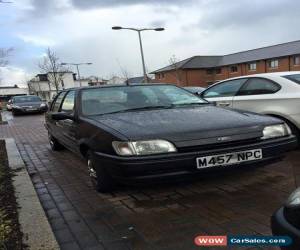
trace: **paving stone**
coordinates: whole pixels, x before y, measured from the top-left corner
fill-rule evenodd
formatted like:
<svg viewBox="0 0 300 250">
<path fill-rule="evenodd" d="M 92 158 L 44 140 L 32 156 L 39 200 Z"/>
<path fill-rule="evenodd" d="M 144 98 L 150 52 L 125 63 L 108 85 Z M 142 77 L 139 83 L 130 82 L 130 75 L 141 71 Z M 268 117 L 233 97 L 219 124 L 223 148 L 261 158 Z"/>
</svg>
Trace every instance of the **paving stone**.
<svg viewBox="0 0 300 250">
<path fill-rule="evenodd" d="M 67 243 L 72 242 L 75 240 L 72 235 L 69 229 L 61 229 L 59 230 L 55 230 L 54 233 L 59 244 Z"/>
<path fill-rule="evenodd" d="M 53 229 L 54 230 L 58 230 L 67 228 L 68 225 L 67 224 L 62 218 L 53 218 L 55 219 L 51 219 L 50 222 L 51 226 Z"/>
<path fill-rule="evenodd" d="M 54 209 L 50 209 L 46 211 L 47 216 L 49 219 L 60 218 L 61 216 L 61 215 L 57 208 L 52 208 Z"/>
<path fill-rule="evenodd" d="M 60 245 L 61 249 L 62 250 L 79 250 L 81 249 L 78 244 L 74 241 L 75 242 L 64 243 Z"/>
<path fill-rule="evenodd" d="M 77 241 L 78 241 L 81 248 L 84 249 L 90 247 L 98 246 L 100 243 L 97 239 L 92 233 L 88 232 L 83 232 L 85 233 L 80 233 L 76 234 Z"/>
</svg>

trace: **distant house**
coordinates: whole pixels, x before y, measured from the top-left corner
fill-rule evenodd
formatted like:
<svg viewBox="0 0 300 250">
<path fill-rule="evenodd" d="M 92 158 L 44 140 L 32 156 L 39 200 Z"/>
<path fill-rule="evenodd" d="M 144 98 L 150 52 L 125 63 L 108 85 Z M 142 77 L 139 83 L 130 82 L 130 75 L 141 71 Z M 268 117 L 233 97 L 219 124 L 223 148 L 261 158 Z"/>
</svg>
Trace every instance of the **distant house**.
<svg viewBox="0 0 300 250">
<path fill-rule="evenodd" d="M 300 70 L 300 40 L 291 42 L 260 48 L 219 56 L 195 56 L 172 64 L 152 72 L 150 73 L 155 75 L 155 80 L 158 82 L 174 83 L 180 86 L 201 86 L 206 87 L 215 82 L 229 78 L 234 77 L 252 74 L 271 72 Z"/>
<path fill-rule="evenodd" d="M 16 85 L 12 86 L 0 86 L 0 101 L 7 101 L 13 97 L 15 96 L 22 95 L 27 95 L 28 93 L 28 88 L 21 88 Z"/>
<path fill-rule="evenodd" d="M 76 74 L 72 72 L 62 72 L 56 73 L 50 72 L 43 74 L 38 74 L 32 79 L 28 82 L 28 87 L 30 94 L 34 94 L 40 97 L 44 100 L 48 101 L 52 99 L 55 94 L 56 96 L 57 90 L 59 91 L 64 89 L 76 87 L 83 86 L 88 86 L 90 80 L 88 79 L 81 79 L 80 81 L 76 78 Z M 54 80 L 54 75 L 59 73 L 59 77 L 56 77 L 57 81 L 57 89 Z"/>
<path fill-rule="evenodd" d="M 106 82 L 108 83 L 106 84 L 123 84 L 126 80 L 126 78 L 123 78 L 118 76 L 114 76 Z"/>
<path fill-rule="evenodd" d="M 138 76 L 140 77 L 133 77 L 126 80 L 125 81 L 124 83 L 131 84 L 136 84 L 145 82 L 144 81 L 144 77 L 142 76 Z M 148 83 L 152 82 L 153 81 L 149 76 L 148 79 Z"/>
<path fill-rule="evenodd" d="M 90 77 L 89 78 L 89 83 L 87 83 L 91 86 L 97 86 L 106 85 L 108 82 L 108 80 L 101 78 L 93 76 L 92 76 Z"/>
</svg>

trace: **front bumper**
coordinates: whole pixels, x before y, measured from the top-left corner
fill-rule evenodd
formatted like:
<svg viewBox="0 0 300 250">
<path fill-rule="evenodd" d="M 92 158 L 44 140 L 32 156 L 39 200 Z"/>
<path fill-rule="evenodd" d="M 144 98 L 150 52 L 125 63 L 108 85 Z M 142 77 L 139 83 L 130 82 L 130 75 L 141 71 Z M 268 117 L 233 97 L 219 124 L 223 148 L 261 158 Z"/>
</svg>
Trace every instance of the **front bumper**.
<svg viewBox="0 0 300 250">
<path fill-rule="evenodd" d="M 271 219 L 271 223 L 272 231 L 273 235 L 278 236 L 288 236 L 292 238 L 293 242 L 290 246 L 282 247 L 282 249 L 289 250 L 299 250 L 300 248 L 300 229 L 297 228 L 290 224 L 286 219 L 284 215 L 284 208 L 282 207 L 274 213 Z"/>
<path fill-rule="evenodd" d="M 203 156 L 215 155 L 218 154 L 236 152 L 254 149 L 262 149 L 263 155 L 263 159 L 242 163 L 233 166 L 252 165 L 256 165 L 259 163 L 263 164 L 279 158 L 287 151 L 294 149 L 297 144 L 296 138 L 292 135 L 291 136 L 282 138 L 263 141 L 242 146 L 230 147 L 193 152 L 175 153 L 163 155 L 159 155 L 132 157 L 126 157 L 104 154 L 97 151 L 95 154 L 97 161 L 101 162 L 101 165 L 106 167 L 107 170 L 113 178 L 122 181 L 143 181 L 149 179 L 173 178 L 193 175 L 217 169 L 227 168 L 231 165 L 202 169 L 197 169 L 196 158 Z"/>
<path fill-rule="evenodd" d="M 36 113 L 45 112 L 47 111 L 47 107 L 40 107 L 36 108 L 29 109 L 23 108 L 12 108 L 12 111 L 15 113 L 21 114 L 24 113 Z"/>
</svg>

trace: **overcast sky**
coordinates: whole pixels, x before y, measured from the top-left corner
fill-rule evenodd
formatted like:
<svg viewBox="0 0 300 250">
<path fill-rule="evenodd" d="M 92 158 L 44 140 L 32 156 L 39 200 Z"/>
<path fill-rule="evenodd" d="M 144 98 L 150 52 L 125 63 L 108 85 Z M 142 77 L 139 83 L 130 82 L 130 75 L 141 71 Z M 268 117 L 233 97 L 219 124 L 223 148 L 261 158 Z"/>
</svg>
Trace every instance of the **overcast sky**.
<svg viewBox="0 0 300 250">
<path fill-rule="evenodd" d="M 0 4 L 0 47 L 14 47 L 14 51 L 9 59 L 11 64 L 6 68 L 0 68 L 1 85 L 16 84 L 23 84 L 31 77 L 39 72 L 37 65 L 47 47 L 51 48 L 56 51 L 62 61 L 69 62 L 92 62 L 93 66 L 82 66 L 81 75 L 86 76 L 95 75 L 106 78 L 116 75 L 122 75 L 120 68 L 126 69 L 131 76 L 141 76 L 142 70 L 137 33 L 125 30 L 115 31 L 110 28 L 115 25 L 121 25 L 125 27 L 163 27 L 167 30 L 161 32 L 147 31 L 142 34 L 147 70 L 151 71 L 167 65 L 170 57 L 174 54 L 179 60 L 196 55 L 220 55 L 300 39 L 300 1 L 294 0 L 189 0 L 43 0 L 11 0 L 11 4 Z"/>
</svg>

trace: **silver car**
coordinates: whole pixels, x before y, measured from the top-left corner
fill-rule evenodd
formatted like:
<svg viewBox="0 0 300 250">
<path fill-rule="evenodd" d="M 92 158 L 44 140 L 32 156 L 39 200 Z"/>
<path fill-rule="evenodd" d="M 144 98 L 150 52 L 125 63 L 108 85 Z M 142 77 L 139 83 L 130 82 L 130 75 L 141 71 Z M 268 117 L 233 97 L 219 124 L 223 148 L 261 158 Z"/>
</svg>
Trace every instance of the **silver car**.
<svg viewBox="0 0 300 250">
<path fill-rule="evenodd" d="M 219 106 L 250 111 L 273 116 L 280 118 L 288 123 L 293 133 L 297 136 L 300 142 L 300 71 L 288 72 L 268 73 L 251 75 L 228 79 L 217 83 L 211 86 L 201 93 L 202 97 L 210 102 L 214 102 Z"/>
</svg>

